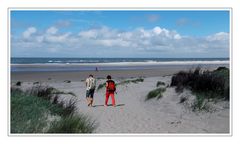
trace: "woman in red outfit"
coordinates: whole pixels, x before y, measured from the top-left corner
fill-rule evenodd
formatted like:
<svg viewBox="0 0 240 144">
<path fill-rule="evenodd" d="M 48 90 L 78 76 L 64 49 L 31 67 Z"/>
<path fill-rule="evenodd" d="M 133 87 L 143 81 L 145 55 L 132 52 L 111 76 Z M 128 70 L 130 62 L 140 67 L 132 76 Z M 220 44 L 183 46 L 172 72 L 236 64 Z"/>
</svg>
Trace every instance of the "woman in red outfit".
<svg viewBox="0 0 240 144">
<path fill-rule="evenodd" d="M 112 80 L 110 75 L 107 76 L 106 87 L 106 93 L 105 106 L 108 106 L 108 100 L 110 95 L 112 100 L 112 104 L 115 108 L 116 105 L 115 103 L 114 92 L 116 91 L 115 82 Z"/>
</svg>

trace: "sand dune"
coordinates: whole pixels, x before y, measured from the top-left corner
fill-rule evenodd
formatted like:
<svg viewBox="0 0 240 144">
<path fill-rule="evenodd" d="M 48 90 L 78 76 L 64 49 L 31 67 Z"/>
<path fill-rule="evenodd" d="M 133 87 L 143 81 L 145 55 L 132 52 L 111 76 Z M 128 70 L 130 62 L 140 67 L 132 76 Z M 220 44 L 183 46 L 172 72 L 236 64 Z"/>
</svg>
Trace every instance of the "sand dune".
<svg viewBox="0 0 240 144">
<path fill-rule="evenodd" d="M 158 100 L 156 99 L 152 99 L 148 101 L 145 101 L 145 97 L 149 91 L 153 90 L 156 86 L 157 81 L 162 81 L 166 83 L 166 85 L 170 84 L 171 76 L 162 76 L 160 77 L 150 77 L 144 78 L 144 82 L 124 84 L 117 87 L 117 95 L 115 96 L 117 104 L 117 107 L 110 106 L 106 107 L 103 106 L 105 97 L 105 88 L 95 92 L 94 103 L 94 107 L 88 107 L 85 98 L 85 82 L 74 82 L 68 83 L 51 81 L 53 82 L 41 83 L 44 85 L 48 85 L 67 92 L 71 91 L 77 95 L 76 99 L 77 111 L 91 117 L 98 125 L 98 126 L 94 133 L 115 133 L 129 133 L 133 134 L 146 133 L 155 133 L 155 134 L 172 133 L 229 133 L 229 102 L 219 102 L 213 112 L 194 112 L 186 105 L 179 103 L 181 96 L 185 95 L 192 96 L 191 91 L 185 91 L 181 94 L 177 94 L 174 88 L 170 87 L 164 92 L 163 97 Z M 29 87 L 33 84 L 31 82 L 23 84 L 23 87 Z M 104 79 L 96 81 L 99 84 L 104 83 Z M 65 101 L 69 100 L 71 96 L 64 96 Z M 124 80 L 122 79 L 118 79 L 117 82 Z M 109 104 L 111 104 L 111 99 L 109 99 Z"/>
<path fill-rule="evenodd" d="M 54 87 L 62 91 L 76 93 L 76 98 L 69 95 L 61 96 L 62 100 L 67 101 L 73 98 L 76 100 L 77 112 L 85 114 L 89 116 L 96 122 L 98 126 L 95 131 L 95 133 L 106 134 L 117 134 L 121 133 L 132 134 L 147 133 L 156 134 L 175 133 L 179 134 L 188 133 L 202 133 L 206 134 L 211 133 L 230 133 L 230 118 L 229 101 L 220 101 L 217 103 L 210 103 L 211 108 L 209 112 L 202 111 L 200 112 L 193 112 L 191 108 L 191 101 L 195 98 L 190 91 L 185 90 L 183 93 L 176 93 L 174 87 L 167 87 L 163 95 L 159 100 L 155 99 L 151 99 L 145 102 L 145 98 L 148 92 L 156 88 L 156 83 L 159 81 L 165 82 L 166 86 L 170 84 L 172 75 L 173 74 L 185 68 L 179 67 L 172 67 L 167 69 L 147 70 L 116 71 L 82 72 L 68 72 L 16 73 L 11 73 L 11 82 L 12 84 L 18 81 L 23 81 L 21 89 L 27 89 L 33 86 L 33 83 L 37 81 L 42 85 Z M 88 107 L 85 97 L 85 79 L 89 73 L 93 73 L 97 79 L 97 85 L 104 83 L 106 79 L 102 79 L 110 72 L 116 82 L 120 82 L 134 77 L 138 79 L 139 75 L 144 77 L 144 81 L 137 83 L 130 83 L 117 86 L 117 93 L 115 97 L 117 105 L 117 107 L 110 106 L 106 107 L 103 106 L 105 98 L 105 88 L 95 92 L 94 101 L 94 107 Z M 187 97 L 188 101 L 179 104 L 181 97 Z M 66 80 L 70 80 L 69 83 L 64 81 Z M 111 99 L 109 99 L 109 104 L 111 104 Z"/>
</svg>

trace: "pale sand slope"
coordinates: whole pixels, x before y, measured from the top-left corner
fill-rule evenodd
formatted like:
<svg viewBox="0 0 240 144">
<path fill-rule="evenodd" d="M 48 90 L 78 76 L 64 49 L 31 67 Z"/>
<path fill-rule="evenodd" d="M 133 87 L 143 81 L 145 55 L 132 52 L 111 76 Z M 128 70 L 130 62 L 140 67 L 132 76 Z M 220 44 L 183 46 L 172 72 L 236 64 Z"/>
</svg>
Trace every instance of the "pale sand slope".
<svg viewBox="0 0 240 144">
<path fill-rule="evenodd" d="M 170 85 L 171 76 L 166 76 L 164 77 L 154 77 L 144 78 L 144 82 L 136 84 L 132 83 L 116 87 L 118 94 L 115 96 L 118 107 L 111 107 L 113 106 L 105 107 L 103 106 L 105 97 L 105 89 L 101 89 L 95 93 L 94 102 L 95 107 L 88 107 L 85 98 L 85 82 L 73 82 L 69 83 L 57 82 L 48 82 L 47 84 L 61 90 L 74 92 L 77 96 L 77 109 L 79 113 L 83 113 L 91 117 L 99 125 L 95 131 L 97 133 L 173 133 L 229 133 L 229 102 L 221 102 L 215 106 L 215 111 L 211 113 L 209 112 L 193 112 L 185 105 L 179 103 L 180 97 L 175 91 L 174 88 L 168 88 L 161 99 L 153 99 L 148 101 L 144 101 L 148 92 L 156 88 L 157 81 L 162 81 Z M 181 95 L 191 95 L 190 91 L 180 94 Z M 106 80 L 98 80 L 97 83 L 100 84 Z M 65 96 L 66 101 L 71 96 Z M 111 104 L 111 99 L 109 99 L 109 104 Z"/>
</svg>

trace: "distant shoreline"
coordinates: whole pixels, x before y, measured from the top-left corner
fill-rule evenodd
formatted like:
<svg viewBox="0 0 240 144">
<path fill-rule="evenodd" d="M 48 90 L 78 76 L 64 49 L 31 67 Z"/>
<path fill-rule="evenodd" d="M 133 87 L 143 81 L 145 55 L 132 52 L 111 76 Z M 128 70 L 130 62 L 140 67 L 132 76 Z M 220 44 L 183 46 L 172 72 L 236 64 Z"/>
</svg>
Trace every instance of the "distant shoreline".
<svg viewBox="0 0 240 144">
<path fill-rule="evenodd" d="M 109 63 L 88 63 L 68 64 L 11 64 L 11 72 L 65 72 L 67 71 L 72 72 L 89 71 L 96 70 L 103 71 L 108 70 L 106 71 L 113 70 L 140 70 L 153 69 L 153 70 L 166 68 L 177 67 L 182 67 L 182 68 L 186 67 L 190 68 L 199 66 L 208 68 L 211 67 L 224 66 L 228 67 L 229 65 L 229 61 L 186 61 L 179 62 L 172 61 L 174 62 L 129 62 Z"/>
<path fill-rule="evenodd" d="M 121 78 L 142 77 L 152 77 L 161 76 L 172 75 L 182 70 L 186 70 L 194 69 L 200 65 L 179 65 L 175 66 L 173 65 L 170 65 L 166 66 L 160 66 L 153 68 L 146 69 L 142 69 L 140 66 L 139 69 L 120 69 L 114 70 L 108 69 L 102 70 L 100 67 L 97 72 L 92 66 L 92 70 L 88 70 L 68 71 L 69 70 L 63 71 L 29 71 L 15 72 L 11 72 L 11 80 L 12 82 L 17 81 L 49 81 L 49 79 L 56 81 L 62 81 L 66 80 L 77 81 L 84 80 L 89 74 L 93 74 L 96 78 L 105 78 L 107 74 L 108 75 L 112 75 L 114 79 L 117 78 Z M 203 65 L 201 66 L 202 68 L 212 70 L 217 68 L 221 66 L 229 67 L 229 65 L 224 64 L 226 65 Z M 39 68 L 40 70 L 43 68 Z"/>
</svg>

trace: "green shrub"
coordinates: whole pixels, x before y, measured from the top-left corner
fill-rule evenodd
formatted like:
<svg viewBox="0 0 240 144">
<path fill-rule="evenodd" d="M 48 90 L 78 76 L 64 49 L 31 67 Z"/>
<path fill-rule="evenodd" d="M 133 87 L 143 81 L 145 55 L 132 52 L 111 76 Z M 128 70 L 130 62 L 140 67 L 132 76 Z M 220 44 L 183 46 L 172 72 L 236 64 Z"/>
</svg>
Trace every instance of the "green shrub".
<svg viewBox="0 0 240 144">
<path fill-rule="evenodd" d="M 204 94 L 197 93 L 196 96 L 196 98 L 192 106 L 194 112 L 195 111 L 199 111 L 203 110 L 208 111 L 208 108 L 206 104 L 206 99 Z"/>
<path fill-rule="evenodd" d="M 11 88 L 11 133 L 43 133 L 47 132 L 60 133 L 76 132 L 83 133 L 89 133 L 93 131 L 95 127 L 93 127 L 94 122 L 90 121 L 86 116 L 84 117 L 77 115 L 73 116 L 76 108 L 75 101 L 71 99 L 68 103 L 64 105 L 63 101 L 59 102 L 59 96 L 55 94 L 53 96 L 52 93 L 56 90 L 53 88 L 43 88 L 37 87 L 39 88 L 34 88 L 27 92 L 23 92 L 23 91 L 17 88 Z M 60 121 L 55 120 L 49 122 L 49 116 L 56 116 L 60 117 Z M 63 122 L 68 122 L 63 126 Z M 50 124 L 50 129 L 46 129 Z M 76 128 L 72 127 L 76 126 Z"/>
<path fill-rule="evenodd" d="M 139 78 L 137 79 L 131 80 L 130 82 L 134 83 L 143 82 L 145 80 L 143 78 Z"/>
<path fill-rule="evenodd" d="M 64 108 L 62 105 L 62 104 L 59 105 L 63 107 L 63 110 L 61 114 L 60 115 L 66 116 L 71 115 L 75 112 L 76 108 L 76 104 L 75 106 L 76 103 L 77 102 L 71 99 Z"/>
<path fill-rule="evenodd" d="M 46 118 L 47 119 L 46 114 L 50 112 L 48 108 L 52 107 L 50 101 L 45 100 L 38 97 L 27 95 L 26 93 L 16 90 L 18 91 L 11 91 L 11 133 L 42 133 L 44 128 L 47 124 Z"/>
<path fill-rule="evenodd" d="M 201 73 L 200 74 L 201 69 L 199 68 L 195 69 L 195 71 L 191 71 L 187 72 L 182 71 L 178 73 L 172 77 L 171 86 L 176 86 L 176 90 L 177 92 L 181 92 L 184 88 L 188 88 L 192 90 L 193 92 L 200 93 L 204 92 L 206 94 L 204 98 L 223 98 L 227 100 L 229 100 L 229 70 L 230 69 L 221 67 L 216 70 L 211 72 L 209 71 L 205 71 Z"/>
<path fill-rule="evenodd" d="M 19 82 L 16 82 L 16 86 L 21 86 L 22 82 L 21 81 L 17 81 Z"/>
<path fill-rule="evenodd" d="M 163 85 L 164 87 L 165 83 L 161 81 L 158 81 L 156 85 L 156 87 L 158 87 L 162 85 Z"/>
<path fill-rule="evenodd" d="M 29 90 L 27 90 L 27 92 L 28 94 L 44 98 L 45 99 L 50 100 L 54 95 L 63 94 L 68 94 L 74 96 L 75 96 L 77 95 L 72 92 L 68 92 L 60 91 L 57 89 L 52 87 L 44 86 L 38 85 L 40 86 L 34 86 Z"/>
<path fill-rule="evenodd" d="M 101 83 L 103 84 L 99 84 L 97 90 L 99 90 L 105 87 L 106 85 L 106 83 Z"/>
<path fill-rule="evenodd" d="M 126 80 L 121 82 L 116 84 L 116 85 L 120 85 L 132 83 L 136 83 L 143 82 L 145 80 L 142 78 L 136 78 L 138 79 Z"/>
<path fill-rule="evenodd" d="M 71 116 L 65 117 L 63 118 L 58 121 L 54 121 L 51 125 L 48 131 L 48 133 L 92 133 L 94 131 L 95 127 L 95 126 L 94 122 L 85 116 L 81 115 L 79 116 L 73 115 L 69 115 Z"/>
<path fill-rule="evenodd" d="M 166 88 L 158 88 L 156 89 L 155 89 L 149 92 L 146 97 L 145 100 L 146 101 L 150 99 L 155 98 L 160 99 L 162 97 L 162 93 L 166 91 Z"/>
</svg>

